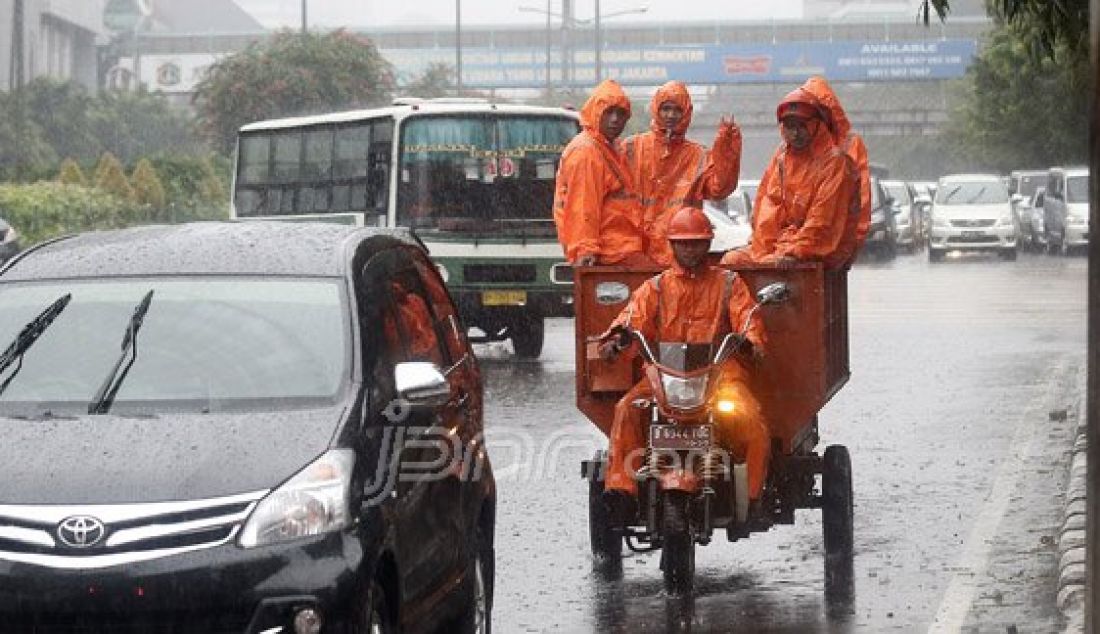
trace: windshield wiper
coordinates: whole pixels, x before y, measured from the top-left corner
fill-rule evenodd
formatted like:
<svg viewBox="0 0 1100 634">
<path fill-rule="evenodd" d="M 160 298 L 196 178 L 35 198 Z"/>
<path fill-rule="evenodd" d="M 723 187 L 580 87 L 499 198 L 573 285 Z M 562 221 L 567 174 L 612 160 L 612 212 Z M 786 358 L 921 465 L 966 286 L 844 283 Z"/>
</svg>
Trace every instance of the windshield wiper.
<svg viewBox="0 0 1100 634">
<path fill-rule="evenodd" d="M 102 386 L 98 390 L 88 408 L 88 414 L 106 414 L 112 405 L 116 395 L 137 357 L 136 338 L 151 303 L 154 291 L 150 290 L 136 307 L 129 322 L 121 344 L 121 354 Z M 122 367 L 128 356 L 130 357 L 124 368 Z"/>
<path fill-rule="evenodd" d="M 0 373 L 5 370 L 18 360 L 19 364 L 7 379 L 0 385 L 0 394 L 2 394 L 22 368 L 23 355 L 40 337 L 44 332 L 67 306 L 71 299 L 71 293 L 67 293 L 56 300 L 31 321 L 24 326 L 4 352 L 0 356 Z"/>
</svg>

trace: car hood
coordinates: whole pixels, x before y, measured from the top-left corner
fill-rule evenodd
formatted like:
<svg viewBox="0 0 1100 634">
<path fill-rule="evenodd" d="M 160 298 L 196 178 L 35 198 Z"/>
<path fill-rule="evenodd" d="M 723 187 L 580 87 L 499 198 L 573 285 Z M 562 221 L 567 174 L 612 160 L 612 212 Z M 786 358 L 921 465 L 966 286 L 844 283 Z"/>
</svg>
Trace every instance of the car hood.
<svg viewBox="0 0 1100 634">
<path fill-rule="evenodd" d="M 76 418 L 17 419 L 0 417 L 0 435 L 5 439 L 0 452 L 0 504 L 112 504 L 194 500 L 269 489 L 278 485 L 327 450 L 344 408 L 238 414 L 182 414 L 140 418 L 110 415 L 83 416 Z"/>
<path fill-rule="evenodd" d="M 969 205 L 934 205 L 933 215 L 949 219 L 988 219 L 997 220 L 1012 211 L 1008 203 L 995 203 L 993 204 Z"/>
</svg>

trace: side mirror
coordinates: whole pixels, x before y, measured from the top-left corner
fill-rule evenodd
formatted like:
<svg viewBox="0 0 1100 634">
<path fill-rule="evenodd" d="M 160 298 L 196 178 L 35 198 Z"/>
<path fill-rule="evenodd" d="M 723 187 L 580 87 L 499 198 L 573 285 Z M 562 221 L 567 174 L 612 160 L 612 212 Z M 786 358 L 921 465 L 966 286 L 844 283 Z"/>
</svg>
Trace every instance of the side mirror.
<svg viewBox="0 0 1100 634">
<path fill-rule="evenodd" d="M 432 407 L 440 407 L 450 399 L 450 387 L 440 370 L 432 362 L 404 362 L 396 365 L 394 373 L 397 396 L 413 406 Z"/>
<path fill-rule="evenodd" d="M 1020 193 L 1016 193 L 1011 196 L 1010 200 L 1013 205 L 1018 204 L 1024 200 L 1024 198 Z"/>
<path fill-rule="evenodd" d="M 791 292 L 788 284 L 781 282 L 775 282 L 764 287 L 759 290 L 756 295 L 756 301 L 761 305 L 766 305 L 785 301 L 790 298 Z"/>
</svg>

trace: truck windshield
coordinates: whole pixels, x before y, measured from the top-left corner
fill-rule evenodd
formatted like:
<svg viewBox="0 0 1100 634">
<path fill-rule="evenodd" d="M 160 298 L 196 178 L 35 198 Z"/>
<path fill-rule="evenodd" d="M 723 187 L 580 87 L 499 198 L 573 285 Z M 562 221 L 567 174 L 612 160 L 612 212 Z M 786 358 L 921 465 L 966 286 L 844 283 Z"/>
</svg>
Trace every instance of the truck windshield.
<svg viewBox="0 0 1100 634">
<path fill-rule="evenodd" d="M 347 326 L 340 284 L 335 281 L 240 278 L 137 278 L 124 280 L 77 282 L 46 282 L 0 285 L 0 341 L 11 341 L 23 326 L 56 297 L 71 293 L 71 302 L 23 357 L 23 367 L 0 397 L 0 414 L 50 411 L 71 414 L 84 414 L 120 354 L 120 336 L 133 314 L 135 305 L 152 289 L 155 293 L 135 344 L 136 358 L 115 399 L 111 412 L 214 411 L 256 411 L 330 405 L 340 396 L 347 374 Z"/>
<path fill-rule="evenodd" d="M 556 235 L 552 214 L 554 183 L 561 152 L 579 128 L 573 119 L 556 116 L 432 116 L 407 120 L 402 130 L 396 224 L 430 232 L 452 232 L 465 234 L 551 237 Z"/>
</svg>

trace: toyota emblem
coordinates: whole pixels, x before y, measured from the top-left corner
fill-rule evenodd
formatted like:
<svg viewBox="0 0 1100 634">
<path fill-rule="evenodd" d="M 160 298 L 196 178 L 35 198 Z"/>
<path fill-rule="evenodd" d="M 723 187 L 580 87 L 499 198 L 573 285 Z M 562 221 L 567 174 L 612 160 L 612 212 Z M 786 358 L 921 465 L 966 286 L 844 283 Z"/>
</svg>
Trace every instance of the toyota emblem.
<svg viewBox="0 0 1100 634">
<path fill-rule="evenodd" d="M 99 543 L 107 532 L 103 522 L 92 516 L 72 516 L 61 521 L 57 529 L 57 535 L 61 542 L 69 547 L 81 549 L 91 547 Z"/>
</svg>

